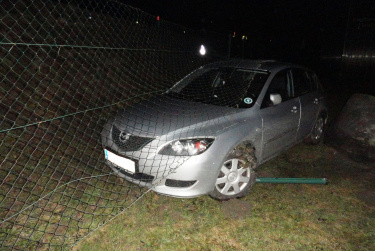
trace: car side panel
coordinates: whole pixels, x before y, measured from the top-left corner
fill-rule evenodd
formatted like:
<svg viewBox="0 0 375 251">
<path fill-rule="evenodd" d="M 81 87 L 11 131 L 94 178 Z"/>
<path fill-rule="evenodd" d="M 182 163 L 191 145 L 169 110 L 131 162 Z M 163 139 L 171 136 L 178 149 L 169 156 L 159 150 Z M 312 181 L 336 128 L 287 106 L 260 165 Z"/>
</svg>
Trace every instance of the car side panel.
<svg viewBox="0 0 375 251">
<path fill-rule="evenodd" d="M 317 91 L 313 91 L 315 92 L 308 93 L 300 97 L 301 109 L 301 116 L 300 127 L 298 132 L 297 141 L 300 141 L 304 139 L 311 131 L 317 117 L 319 109 L 319 94 Z"/>
<path fill-rule="evenodd" d="M 263 138 L 262 159 L 266 160 L 276 155 L 286 148 L 296 143 L 296 139 L 299 126 L 300 114 L 300 105 L 299 98 L 296 98 L 283 102 L 277 105 L 266 108 L 260 110 L 260 115 L 263 120 Z"/>
</svg>

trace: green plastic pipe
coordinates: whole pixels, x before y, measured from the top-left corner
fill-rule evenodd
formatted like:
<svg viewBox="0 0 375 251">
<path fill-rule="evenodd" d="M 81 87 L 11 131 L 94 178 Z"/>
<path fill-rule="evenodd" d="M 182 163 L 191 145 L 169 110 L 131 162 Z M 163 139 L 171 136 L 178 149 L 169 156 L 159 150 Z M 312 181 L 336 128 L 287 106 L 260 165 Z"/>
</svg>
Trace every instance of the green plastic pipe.
<svg viewBox="0 0 375 251">
<path fill-rule="evenodd" d="M 328 180 L 325 178 L 266 178 L 258 177 L 260 178 L 256 178 L 256 183 L 269 183 L 288 184 L 327 184 Z"/>
</svg>

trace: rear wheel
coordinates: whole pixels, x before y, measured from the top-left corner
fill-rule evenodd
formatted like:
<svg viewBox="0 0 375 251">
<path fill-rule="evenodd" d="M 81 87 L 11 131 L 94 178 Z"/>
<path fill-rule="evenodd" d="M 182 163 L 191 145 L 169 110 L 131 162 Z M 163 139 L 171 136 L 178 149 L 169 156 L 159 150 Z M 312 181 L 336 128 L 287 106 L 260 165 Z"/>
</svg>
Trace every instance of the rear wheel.
<svg viewBox="0 0 375 251">
<path fill-rule="evenodd" d="M 254 156 L 250 161 L 248 157 L 246 161 L 234 155 L 230 155 L 224 162 L 220 170 L 220 172 L 215 184 L 215 190 L 209 194 L 213 198 L 219 200 L 227 200 L 235 198 L 239 198 L 245 196 L 250 192 L 251 188 L 255 182 L 255 173 L 252 167 L 256 164 Z"/>
</svg>

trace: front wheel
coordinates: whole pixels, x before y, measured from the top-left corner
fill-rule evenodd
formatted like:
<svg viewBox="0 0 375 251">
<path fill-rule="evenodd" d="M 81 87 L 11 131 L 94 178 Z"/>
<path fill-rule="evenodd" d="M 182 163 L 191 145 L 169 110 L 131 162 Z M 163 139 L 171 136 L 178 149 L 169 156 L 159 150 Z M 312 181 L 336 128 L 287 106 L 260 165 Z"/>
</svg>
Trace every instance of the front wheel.
<svg viewBox="0 0 375 251">
<path fill-rule="evenodd" d="M 235 198 L 240 198 L 245 196 L 249 193 L 251 188 L 255 182 L 256 178 L 255 172 L 252 168 L 253 164 L 255 164 L 255 159 L 249 161 L 245 161 L 237 157 L 232 155 L 227 158 L 224 162 L 220 170 L 220 172 L 215 184 L 215 190 L 209 194 L 213 198 L 219 200 L 227 200 Z"/>
</svg>

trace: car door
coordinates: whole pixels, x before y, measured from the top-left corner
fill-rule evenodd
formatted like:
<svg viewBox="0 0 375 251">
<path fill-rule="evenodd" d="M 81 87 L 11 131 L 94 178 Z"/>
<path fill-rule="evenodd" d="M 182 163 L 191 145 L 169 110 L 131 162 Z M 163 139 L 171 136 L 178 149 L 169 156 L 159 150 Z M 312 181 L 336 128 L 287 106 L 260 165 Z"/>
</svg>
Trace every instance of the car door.
<svg viewBox="0 0 375 251">
<path fill-rule="evenodd" d="M 276 155 L 281 151 L 294 144 L 295 144 L 299 125 L 300 113 L 300 103 L 298 97 L 293 97 L 293 88 L 290 70 L 283 70 L 276 74 L 272 80 L 263 99 L 260 110 L 260 115 L 262 118 L 263 125 L 262 130 L 263 135 L 262 150 L 262 160 L 264 161 Z M 281 95 L 281 101 L 278 105 L 271 101 L 271 93 L 273 96 L 277 95 Z"/>
<path fill-rule="evenodd" d="M 311 131 L 316 119 L 319 108 L 319 93 L 317 89 L 317 83 L 314 81 L 312 72 L 304 69 L 295 68 L 297 69 L 292 69 L 292 75 L 294 90 L 294 97 L 298 97 L 300 99 L 301 109 L 301 114 L 300 127 L 298 132 L 297 141 L 303 140 Z"/>
</svg>

